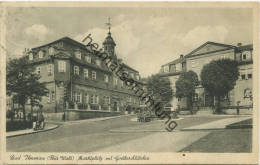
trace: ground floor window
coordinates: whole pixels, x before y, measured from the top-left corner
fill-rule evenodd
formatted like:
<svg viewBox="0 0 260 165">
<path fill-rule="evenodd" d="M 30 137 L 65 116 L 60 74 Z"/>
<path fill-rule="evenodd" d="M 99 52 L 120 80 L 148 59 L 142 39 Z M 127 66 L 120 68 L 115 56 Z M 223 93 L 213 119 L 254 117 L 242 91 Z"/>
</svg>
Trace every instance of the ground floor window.
<svg viewBox="0 0 260 165">
<path fill-rule="evenodd" d="M 96 95 L 91 95 L 90 102 L 92 104 L 98 104 L 99 102 L 99 97 Z"/>
<path fill-rule="evenodd" d="M 108 105 L 109 103 L 110 105 L 110 97 L 108 96 L 104 96 L 104 104 Z"/>
<path fill-rule="evenodd" d="M 50 103 L 55 101 L 55 92 L 53 91 L 49 91 L 47 94 L 47 102 Z"/>
<path fill-rule="evenodd" d="M 193 96 L 193 101 L 198 101 L 198 94 L 196 92 Z"/>
<path fill-rule="evenodd" d="M 77 103 L 81 103 L 82 101 L 82 94 L 79 92 L 73 92 L 72 95 L 72 101 Z"/>
</svg>

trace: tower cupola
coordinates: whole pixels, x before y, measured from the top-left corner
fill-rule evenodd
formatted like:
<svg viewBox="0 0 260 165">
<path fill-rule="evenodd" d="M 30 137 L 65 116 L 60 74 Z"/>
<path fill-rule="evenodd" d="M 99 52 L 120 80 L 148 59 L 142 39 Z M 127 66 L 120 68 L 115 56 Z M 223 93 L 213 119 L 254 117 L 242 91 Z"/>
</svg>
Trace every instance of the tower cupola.
<svg viewBox="0 0 260 165">
<path fill-rule="evenodd" d="M 111 29 L 110 17 L 108 20 L 108 23 L 105 24 L 107 25 L 109 30 L 108 35 L 103 43 L 104 49 L 104 51 L 108 53 L 109 55 L 114 56 L 115 56 L 115 50 L 114 52 L 116 44 L 115 43 L 111 35 L 110 29 Z"/>
</svg>

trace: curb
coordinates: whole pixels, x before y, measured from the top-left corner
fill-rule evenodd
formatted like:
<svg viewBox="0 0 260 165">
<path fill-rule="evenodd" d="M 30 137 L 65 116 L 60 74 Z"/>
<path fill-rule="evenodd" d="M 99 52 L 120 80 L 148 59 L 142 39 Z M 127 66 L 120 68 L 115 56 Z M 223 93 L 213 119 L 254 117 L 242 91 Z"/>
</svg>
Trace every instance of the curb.
<svg viewBox="0 0 260 165">
<path fill-rule="evenodd" d="M 253 128 L 253 125 L 249 124 L 245 124 L 241 125 L 232 125 L 234 126 L 230 125 L 226 126 L 226 129 L 240 129 Z"/>
<path fill-rule="evenodd" d="M 44 132 L 48 131 L 53 130 L 59 127 L 59 125 L 55 125 L 54 127 L 42 130 L 29 132 L 25 133 L 18 134 L 14 135 L 8 135 L 10 136 L 6 135 L 6 138 L 14 137 L 19 136 L 31 134 L 39 133 L 40 132 Z"/>
<path fill-rule="evenodd" d="M 129 114 L 125 115 L 122 115 L 110 117 L 102 118 L 104 119 L 94 118 L 79 120 L 68 121 L 62 122 L 57 122 L 55 123 L 55 121 L 48 121 L 46 122 L 52 123 L 60 125 L 70 125 L 82 123 L 86 122 L 90 122 L 103 121 L 112 119 L 117 118 L 129 116 L 133 115 L 135 114 Z M 93 119 L 97 119 L 98 120 L 93 120 Z"/>
</svg>

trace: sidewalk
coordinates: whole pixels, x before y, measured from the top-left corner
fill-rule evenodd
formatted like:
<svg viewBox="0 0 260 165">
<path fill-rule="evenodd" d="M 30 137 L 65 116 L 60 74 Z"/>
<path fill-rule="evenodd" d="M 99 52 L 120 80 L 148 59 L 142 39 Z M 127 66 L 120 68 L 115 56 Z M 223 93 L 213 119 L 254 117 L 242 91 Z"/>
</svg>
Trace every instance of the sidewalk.
<svg viewBox="0 0 260 165">
<path fill-rule="evenodd" d="M 132 140 L 122 143 L 107 147 L 100 149 L 94 152 L 177 152 L 201 138 L 209 134 L 211 132 L 209 131 L 198 131 L 194 132 L 194 131 L 189 132 L 187 131 L 183 132 L 178 131 L 174 132 L 161 132 L 149 135 L 138 139 Z"/>
<path fill-rule="evenodd" d="M 55 129 L 59 127 L 58 125 L 54 124 L 46 123 L 44 130 L 40 130 L 34 131 L 33 129 L 29 129 L 16 131 L 6 132 L 6 136 L 7 138 L 12 137 L 24 135 L 37 133 L 39 132 L 43 132 Z"/>
<path fill-rule="evenodd" d="M 227 125 L 228 125 L 239 122 L 245 120 L 252 118 L 253 117 L 249 117 L 241 116 L 240 117 L 232 118 L 227 118 L 219 120 L 204 124 L 202 124 L 194 126 L 181 129 L 183 131 L 202 130 L 212 130 L 221 129 L 225 129 Z"/>
<path fill-rule="evenodd" d="M 61 125 L 65 125 L 78 124 L 88 122 L 102 121 L 111 119 L 123 117 L 135 115 L 133 114 L 126 114 L 128 115 L 123 115 L 108 117 L 104 117 L 94 118 L 81 120 L 67 121 L 63 122 L 65 121 L 48 121 L 46 122 L 51 123 Z"/>
</svg>

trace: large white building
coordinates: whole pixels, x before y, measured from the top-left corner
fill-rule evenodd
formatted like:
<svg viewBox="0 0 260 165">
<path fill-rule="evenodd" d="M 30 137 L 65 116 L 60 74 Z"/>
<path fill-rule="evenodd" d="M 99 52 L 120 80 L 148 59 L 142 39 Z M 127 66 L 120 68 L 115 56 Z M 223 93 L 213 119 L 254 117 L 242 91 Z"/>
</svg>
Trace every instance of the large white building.
<svg viewBox="0 0 260 165">
<path fill-rule="evenodd" d="M 175 83 L 178 79 L 180 74 L 183 72 L 191 70 L 197 73 L 199 80 L 201 71 L 204 65 L 209 63 L 213 60 L 221 59 L 226 58 L 232 59 L 238 61 L 239 65 L 239 71 L 240 75 L 233 90 L 229 92 L 228 96 L 222 99 L 222 103 L 229 105 L 235 105 L 239 100 L 241 106 L 252 106 L 252 88 L 253 84 L 252 80 L 253 66 L 253 45 L 247 45 L 243 46 L 240 43 L 236 46 L 211 42 L 207 42 L 202 45 L 184 56 L 182 55 L 177 59 L 169 63 L 165 64 L 161 66 L 160 75 L 164 77 L 168 77 L 170 79 L 172 88 L 175 94 L 176 90 Z M 204 107 L 211 106 L 215 104 L 215 99 L 206 92 L 200 84 L 196 89 L 196 93 L 193 98 L 194 104 Z M 184 108 L 186 107 L 186 98 L 179 99 L 174 96 L 171 103 L 176 109 L 179 105 Z"/>
</svg>

